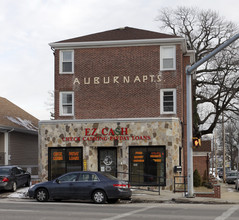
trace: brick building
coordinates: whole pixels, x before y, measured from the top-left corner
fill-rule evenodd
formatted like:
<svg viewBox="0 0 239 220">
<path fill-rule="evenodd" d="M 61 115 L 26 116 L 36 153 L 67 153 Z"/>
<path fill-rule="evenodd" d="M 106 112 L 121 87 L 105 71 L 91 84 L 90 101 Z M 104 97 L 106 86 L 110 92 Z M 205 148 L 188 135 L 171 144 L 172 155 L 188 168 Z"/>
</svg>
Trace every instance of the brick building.
<svg viewBox="0 0 239 220">
<path fill-rule="evenodd" d="M 40 121 L 40 174 L 42 180 L 51 179 L 65 172 L 76 170 L 96 170 L 110 172 L 116 176 L 128 179 L 134 184 L 143 185 L 158 185 L 160 176 L 161 184 L 172 189 L 175 166 L 185 166 L 186 151 L 185 136 L 186 121 L 185 68 L 193 59 L 193 52 L 187 50 L 185 39 L 180 37 L 149 31 L 126 27 L 52 43 L 50 45 L 54 51 L 55 63 L 55 121 Z"/>
</svg>

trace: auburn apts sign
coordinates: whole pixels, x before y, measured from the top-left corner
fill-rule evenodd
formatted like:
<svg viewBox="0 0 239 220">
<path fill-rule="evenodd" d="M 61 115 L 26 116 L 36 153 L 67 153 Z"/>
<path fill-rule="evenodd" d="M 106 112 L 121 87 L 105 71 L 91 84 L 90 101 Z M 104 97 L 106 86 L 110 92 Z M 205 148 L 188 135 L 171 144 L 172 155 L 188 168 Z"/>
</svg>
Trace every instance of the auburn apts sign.
<svg viewBox="0 0 239 220">
<path fill-rule="evenodd" d="M 120 141 L 127 140 L 151 140 L 151 137 L 149 136 L 137 136 L 130 134 L 128 128 L 122 128 L 118 127 L 115 129 L 106 127 L 100 130 L 97 128 L 85 128 L 83 134 L 77 137 L 62 137 L 62 141 L 67 142 L 71 142 L 90 141 L 103 141 L 112 140 L 110 141 L 117 140 L 122 140 Z"/>
</svg>

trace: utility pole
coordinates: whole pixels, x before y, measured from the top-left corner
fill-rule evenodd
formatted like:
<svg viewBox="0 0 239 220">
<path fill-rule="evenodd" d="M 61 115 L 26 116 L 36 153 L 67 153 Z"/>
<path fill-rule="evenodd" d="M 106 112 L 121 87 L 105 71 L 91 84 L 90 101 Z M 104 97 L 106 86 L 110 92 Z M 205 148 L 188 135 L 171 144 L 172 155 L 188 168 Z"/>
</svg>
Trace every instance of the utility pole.
<svg viewBox="0 0 239 220">
<path fill-rule="evenodd" d="M 236 186 L 237 186 L 236 190 L 237 188 L 237 192 L 238 190 L 239 185 L 238 187 L 239 184 L 238 185 L 239 181 L 238 183 L 239 177 L 239 145 L 237 145 L 237 153 L 238 151 L 237 160 L 237 181 L 236 179 L 237 183 Z"/>
<path fill-rule="evenodd" d="M 200 60 L 191 66 L 187 66 L 186 69 L 186 79 L 187 107 L 187 175 L 188 189 L 188 193 L 187 195 L 190 199 L 190 197 L 194 197 L 193 186 L 193 160 L 192 139 L 192 95 L 191 86 L 192 82 L 191 79 L 191 75 L 192 75 L 194 70 L 195 70 L 205 62 L 229 45 L 239 38 L 239 34 L 236 34 L 236 35 L 225 42 L 217 48 Z"/>
<path fill-rule="evenodd" d="M 214 174 L 215 162 L 214 157 L 215 159 L 215 155 L 214 146 L 213 137 L 211 138 L 211 142 L 212 156 L 212 174 Z"/>
<path fill-rule="evenodd" d="M 224 114 L 222 111 L 222 132 L 223 146 L 223 180 L 224 184 L 226 180 L 226 176 L 225 161 L 225 134 L 224 119 Z"/>
<path fill-rule="evenodd" d="M 188 73 L 188 68 L 187 70 L 186 82 L 187 88 L 187 130 L 187 174 L 188 192 L 187 197 L 191 198 L 194 197 L 193 186 L 193 157 L 192 138 L 193 138 L 192 133 L 192 91 L 191 74 Z"/>
<path fill-rule="evenodd" d="M 215 173 L 216 179 L 218 175 L 217 168 L 217 149 L 216 136 L 216 132 L 214 136 L 213 134 L 213 142 L 215 149 Z"/>
</svg>

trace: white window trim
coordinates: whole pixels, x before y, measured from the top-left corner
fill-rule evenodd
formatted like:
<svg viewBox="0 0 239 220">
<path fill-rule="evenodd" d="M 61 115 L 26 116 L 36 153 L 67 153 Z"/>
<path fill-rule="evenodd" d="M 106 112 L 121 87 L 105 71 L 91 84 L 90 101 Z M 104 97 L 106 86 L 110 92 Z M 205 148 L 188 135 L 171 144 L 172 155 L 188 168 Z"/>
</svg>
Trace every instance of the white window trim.
<svg viewBox="0 0 239 220">
<path fill-rule="evenodd" d="M 175 45 L 172 45 L 168 46 L 160 46 L 160 69 L 161 71 L 172 70 L 176 70 L 176 47 Z M 166 48 L 174 48 L 173 61 L 173 67 L 171 68 L 163 68 L 163 49 L 164 49 Z"/>
<path fill-rule="evenodd" d="M 59 108 L 60 112 L 59 111 L 61 117 L 62 116 L 74 116 L 74 92 L 70 92 L 62 91 L 61 93 L 60 91 L 59 100 L 60 98 L 59 103 L 60 104 L 59 106 L 60 110 Z M 65 94 L 72 94 L 72 113 L 70 114 L 65 114 L 64 115 L 63 110 L 62 106 L 63 108 L 62 104 L 63 106 L 62 99 L 62 95 Z"/>
<path fill-rule="evenodd" d="M 161 89 L 160 92 L 160 114 L 176 114 L 177 110 L 176 109 L 177 104 L 176 106 L 176 90 L 175 88 L 171 88 L 169 89 Z M 172 91 L 173 93 L 173 110 L 175 110 L 170 112 L 168 111 L 164 111 L 164 105 L 163 100 L 164 102 L 163 96 L 164 98 L 164 92 L 166 91 Z"/>
<path fill-rule="evenodd" d="M 59 60 L 60 74 L 74 74 L 74 50 L 60 50 L 60 52 L 59 57 L 60 55 Z M 72 52 L 72 72 L 63 72 L 63 64 L 62 66 L 63 60 L 63 52 Z"/>
</svg>

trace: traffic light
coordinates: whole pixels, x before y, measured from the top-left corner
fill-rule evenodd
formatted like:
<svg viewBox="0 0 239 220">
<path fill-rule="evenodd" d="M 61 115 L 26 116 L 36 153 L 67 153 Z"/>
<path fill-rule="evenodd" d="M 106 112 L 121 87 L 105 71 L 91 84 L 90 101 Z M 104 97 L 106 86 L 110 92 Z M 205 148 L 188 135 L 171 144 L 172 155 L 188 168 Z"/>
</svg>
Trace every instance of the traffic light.
<svg viewBox="0 0 239 220">
<path fill-rule="evenodd" d="M 196 137 L 193 137 L 193 147 L 197 147 L 196 148 L 201 146 L 201 139 Z"/>
</svg>

